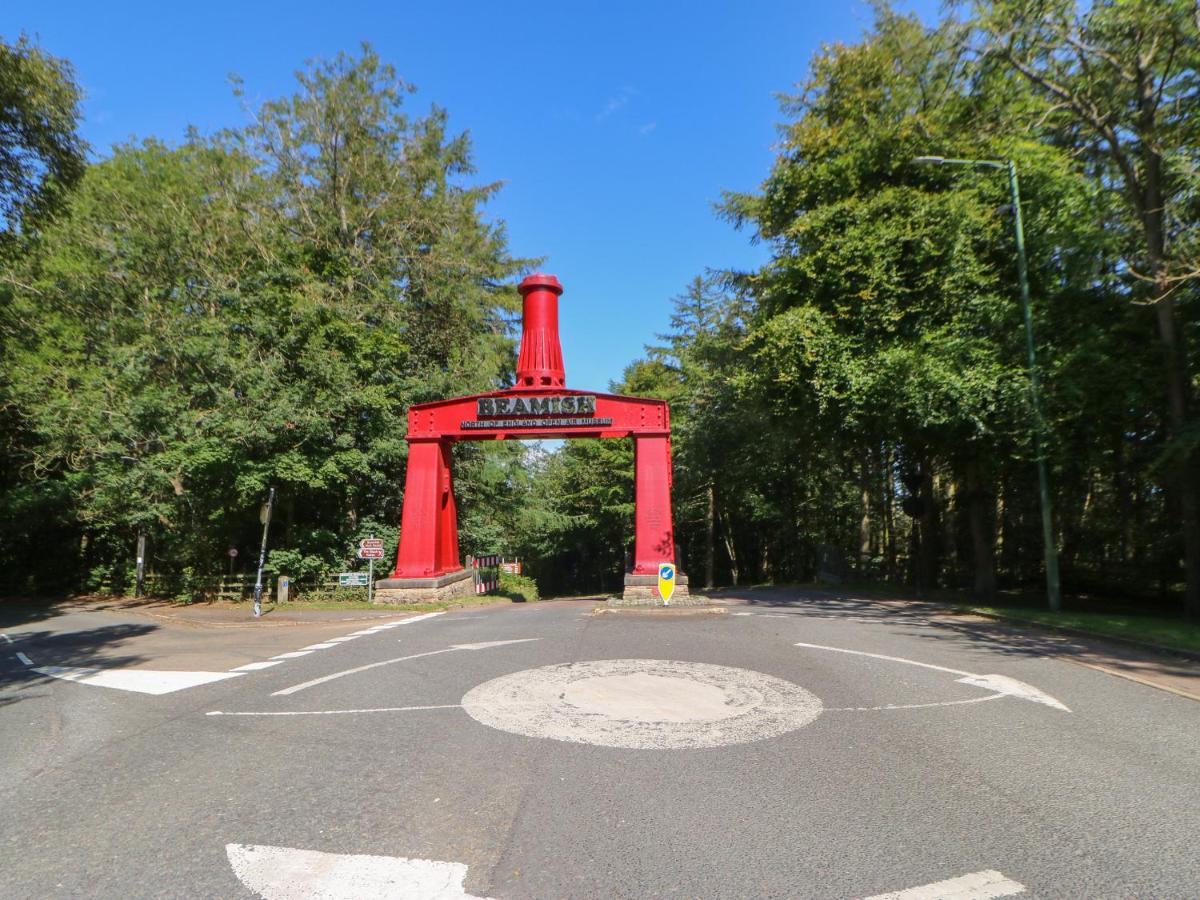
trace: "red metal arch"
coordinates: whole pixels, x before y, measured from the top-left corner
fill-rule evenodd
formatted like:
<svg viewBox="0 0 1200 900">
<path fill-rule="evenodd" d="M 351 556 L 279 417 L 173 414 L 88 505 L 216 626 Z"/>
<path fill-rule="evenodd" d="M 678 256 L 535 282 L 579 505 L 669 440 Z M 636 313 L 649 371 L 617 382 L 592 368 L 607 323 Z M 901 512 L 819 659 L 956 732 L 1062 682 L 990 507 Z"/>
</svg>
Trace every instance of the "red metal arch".
<svg viewBox="0 0 1200 900">
<path fill-rule="evenodd" d="M 555 276 L 538 274 L 527 277 L 519 286 L 524 300 L 523 333 L 514 388 L 411 406 L 408 417 L 409 452 L 399 548 L 393 579 L 431 579 L 461 570 L 450 450 L 454 442 L 514 439 L 632 438 L 635 450 L 635 545 L 632 575 L 655 575 L 659 563 L 674 561 L 669 410 L 666 401 L 587 392 L 567 389 L 558 332 L 557 301 L 562 288 Z"/>
</svg>

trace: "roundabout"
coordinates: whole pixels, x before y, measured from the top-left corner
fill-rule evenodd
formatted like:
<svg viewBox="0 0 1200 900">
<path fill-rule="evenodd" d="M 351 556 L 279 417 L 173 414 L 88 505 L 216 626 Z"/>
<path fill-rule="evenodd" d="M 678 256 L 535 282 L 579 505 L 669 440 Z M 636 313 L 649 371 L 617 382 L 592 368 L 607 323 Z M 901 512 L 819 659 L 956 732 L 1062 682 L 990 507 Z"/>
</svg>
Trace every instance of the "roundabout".
<svg viewBox="0 0 1200 900">
<path fill-rule="evenodd" d="M 462 708 L 477 721 L 492 728 L 524 736 L 627 749 L 697 749 L 752 742 L 781 735 L 809 724 L 821 713 L 822 703 L 814 694 L 791 682 L 745 669 L 701 663 L 663 660 L 619 659 L 560 664 L 521 671 L 487 681 L 463 696 Z"/>
</svg>

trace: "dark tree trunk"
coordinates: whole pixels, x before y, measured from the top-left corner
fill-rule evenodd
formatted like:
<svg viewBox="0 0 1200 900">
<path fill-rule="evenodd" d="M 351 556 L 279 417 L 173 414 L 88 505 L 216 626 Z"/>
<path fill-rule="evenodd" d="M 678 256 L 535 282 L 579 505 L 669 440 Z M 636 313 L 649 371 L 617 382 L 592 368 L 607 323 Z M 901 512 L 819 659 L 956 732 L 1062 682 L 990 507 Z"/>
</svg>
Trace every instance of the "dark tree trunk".
<svg viewBox="0 0 1200 900">
<path fill-rule="evenodd" d="M 707 491 L 704 579 L 704 586 L 711 589 L 714 585 L 715 531 L 715 485 L 709 484 Z"/>
<path fill-rule="evenodd" d="M 988 514 L 988 496 L 984 488 L 979 461 L 973 459 L 965 465 L 965 481 L 968 521 L 972 547 L 972 558 L 973 578 L 972 599 L 989 603 L 995 599 L 996 586 L 993 539 Z"/>
<path fill-rule="evenodd" d="M 939 534 L 938 498 L 937 498 L 932 474 L 928 467 L 923 467 L 921 480 L 920 495 L 924 501 L 923 508 L 920 518 L 920 545 L 918 563 L 919 577 L 919 588 L 930 589 L 937 587 L 937 582 L 941 552 Z"/>
<path fill-rule="evenodd" d="M 887 560 L 887 576 L 889 581 L 897 581 L 897 549 L 894 508 L 895 504 L 895 489 L 892 450 L 885 445 L 882 454 L 882 471 L 883 481 L 885 544 Z"/>
<path fill-rule="evenodd" d="M 872 525 L 870 496 L 871 470 L 869 453 L 862 463 L 861 482 L 861 514 L 859 524 L 859 543 L 856 570 L 860 578 L 869 576 L 871 556 L 871 539 Z"/>
</svg>

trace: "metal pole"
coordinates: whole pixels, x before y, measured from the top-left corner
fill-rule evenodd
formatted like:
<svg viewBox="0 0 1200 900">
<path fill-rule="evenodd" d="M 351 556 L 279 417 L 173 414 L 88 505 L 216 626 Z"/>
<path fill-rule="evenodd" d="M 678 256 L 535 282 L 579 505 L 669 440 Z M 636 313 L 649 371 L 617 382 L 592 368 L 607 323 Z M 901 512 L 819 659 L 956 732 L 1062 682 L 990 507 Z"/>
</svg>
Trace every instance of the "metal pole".
<svg viewBox="0 0 1200 900">
<path fill-rule="evenodd" d="M 144 591 L 144 574 L 145 552 L 146 539 L 145 532 L 139 528 L 137 539 L 136 562 L 135 593 L 135 597 L 142 598 Z"/>
<path fill-rule="evenodd" d="M 276 490 L 271 486 L 263 520 L 264 528 L 258 564 L 256 582 L 254 590 L 253 613 L 255 617 L 261 616 L 262 583 L 262 574 L 267 546 L 268 533 Z"/>
<path fill-rule="evenodd" d="M 1045 425 L 1041 408 L 1040 387 L 1033 331 L 1030 294 L 1017 169 L 1014 161 L 1008 160 L 1007 167 L 1013 208 L 1018 267 L 1027 348 L 1030 395 L 1034 418 L 1034 448 L 1037 465 L 1044 548 L 1045 570 L 1048 601 L 1050 610 L 1057 611 L 1061 609 L 1060 583 L 1057 551 L 1054 540 L 1050 495 L 1044 448 Z"/>
<path fill-rule="evenodd" d="M 368 593 L 368 603 L 373 603 L 373 567 L 374 557 L 369 558 L 369 570 Z M 375 535 L 371 533 L 370 538 L 374 541 Z"/>
</svg>

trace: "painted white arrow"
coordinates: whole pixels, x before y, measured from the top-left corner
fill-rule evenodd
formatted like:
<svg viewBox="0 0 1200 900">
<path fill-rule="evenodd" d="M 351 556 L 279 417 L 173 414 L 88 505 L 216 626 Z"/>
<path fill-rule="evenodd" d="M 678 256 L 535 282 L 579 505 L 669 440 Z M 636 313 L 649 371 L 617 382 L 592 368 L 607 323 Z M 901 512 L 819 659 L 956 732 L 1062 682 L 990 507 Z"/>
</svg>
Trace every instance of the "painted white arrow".
<svg viewBox="0 0 1200 900">
<path fill-rule="evenodd" d="M 34 672 L 54 678 L 90 685 L 155 695 L 160 695 L 222 680 L 238 677 L 243 673 L 235 672 L 168 671 L 124 668 L 105 669 L 77 667 L 44 666 L 32 668 Z"/>
<path fill-rule="evenodd" d="M 894 892 L 872 896 L 865 900 L 991 900 L 1023 893 L 1026 889 L 1023 885 L 1008 878 L 994 870 L 986 870 L 951 879 Z"/>
<path fill-rule="evenodd" d="M 982 675 L 905 658 L 835 647 L 799 642 L 795 646 L 829 651 L 861 656 L 916 666 L 961 676 L 959 682 L 987 689 L 996 693 L 1045 705 L 1063 711 L 1070 712 L 1069 708 L 1056 699 L 1031 685 L 1003 675 Z"/>
<path fill-rule="evenodd" d="M 235 874 L 244 885 L 267 900 L 362 900 L 367 897 L 382 900 L 488 900 L 466 893 L 463 884 L 469 868 L 465 864 L 430 860 L 368 855 L 337 854 L 275 846 L 228 844 L 226 853 Z"/>
<path fill-rule="evenodd" d="M 505 640 L 462 644 L 452 645 L 448 650 L 478 650 L 511 644 L 534 641 L 539 639 L 517 639 L 515 640 Z"/>
<path fill-rule="evenodd" d="M 958 679 L 959 682 L 987 689 L 995 692 L 1045 705 L 1060 710 L 1070 712 L 1069 708 L 1053 697 L 1028 684 L 1007 676 L 992 674 L 990 675 L 972 675 Z"/>
<path fill-rule="evenodd" d="M 539 639 L 517 639 L 454 645 L 445 648 L 377 662 L 334 673 L 274 692 L 271 696 L 286 696 L 326 682 L 379 667 L 409 660 L 461 650 L 471 651 L 538 640 Z"/>
</svg>

